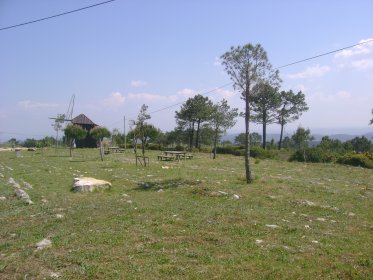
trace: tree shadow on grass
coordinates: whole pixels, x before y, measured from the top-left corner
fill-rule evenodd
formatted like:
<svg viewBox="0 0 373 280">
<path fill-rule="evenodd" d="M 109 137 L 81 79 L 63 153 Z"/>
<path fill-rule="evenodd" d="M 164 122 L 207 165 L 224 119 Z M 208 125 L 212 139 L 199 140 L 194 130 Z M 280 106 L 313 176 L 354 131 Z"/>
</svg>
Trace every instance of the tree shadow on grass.
<svg viewBox="0 0 373 280">
<path fill-rule="evenodd" d="M 136 190 L 145 191 L 157 191 L 161 189 L 166 190 L 164 189 L 168 189 L 186 186 L 192 186 L 200 184 L 200 181 L 188 180 L 178 178 L 176 179 L 172 179 L 160 181 L 155 181 L 139 182 L 137 185 Z"/>
</svg>

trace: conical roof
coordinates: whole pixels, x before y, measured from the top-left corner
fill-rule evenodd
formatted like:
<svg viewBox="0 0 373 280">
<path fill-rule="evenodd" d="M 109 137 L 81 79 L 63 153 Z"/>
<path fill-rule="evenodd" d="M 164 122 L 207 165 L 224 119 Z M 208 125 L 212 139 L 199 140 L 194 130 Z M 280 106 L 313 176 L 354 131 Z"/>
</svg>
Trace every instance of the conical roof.
<svg viewBox="0 0 373 280">
<path fill-rule="evenodd" d="M 71 121 L 73 124 L 90 125 L 97 126 L 97 124 L 96 124 L 86 116 L 83 114 L 81 114 L 79 115 L 71 120 Z"/>
</svg>

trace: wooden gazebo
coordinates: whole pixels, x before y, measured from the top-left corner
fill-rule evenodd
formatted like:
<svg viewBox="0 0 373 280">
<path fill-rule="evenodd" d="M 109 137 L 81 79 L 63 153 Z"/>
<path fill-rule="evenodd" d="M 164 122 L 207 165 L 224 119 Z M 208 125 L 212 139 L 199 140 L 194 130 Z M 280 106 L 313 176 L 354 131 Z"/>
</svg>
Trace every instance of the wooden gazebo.
<svg viewBox="0 0 373 280">
<path fill-rule="evenodd" d="M 99 126 L 96 124 L 85 115 L 81 114 L 71 120 L 72 125 L 78 125 L 82 127 L 84 129 L 88 131 L 87 135 L 84 139 L 80 140 L 76 140 L 76 147 L 79 148 L 93 148 L 97 147 L 96 140 L 92 138 L 90 134 L 89 133 L 92 128 Z"/>
</svg>

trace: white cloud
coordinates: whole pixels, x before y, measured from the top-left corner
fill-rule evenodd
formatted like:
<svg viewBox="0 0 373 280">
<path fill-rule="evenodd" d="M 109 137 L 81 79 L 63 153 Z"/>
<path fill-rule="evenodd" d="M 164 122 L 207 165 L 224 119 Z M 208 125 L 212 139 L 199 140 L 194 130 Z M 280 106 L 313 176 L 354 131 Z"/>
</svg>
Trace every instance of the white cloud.
<svg viewBox="0 0 373 280">
<path fill-rule="evenodd" d="M 186 89 L 183 89 L 177 92 L 177 94 L 182 96 L 186 98 L 189 98 L 194 96 L 197 95 L 197 91 L 196 91 L 192 89 L 184 88 Z"/>
<path fill-rule="evenodd" d="M 361 60 L 356 60 L 351 63 L 351 65 L 352 67 L 360 70 L 364 70 L 373 67 L 373 59 L 363 59 Z"/>
<path fill-rule="evenodd" d="M 119 92 L 113 92 L 108 98 L 104 99 L 104 104 L 107 106 L 114 107 L 119 106 L 125 103 L 126 97 L 124 96 Z"/>
<path fill-rule="evenodd" d="M 311 93 L 306 96 L 307 102 L 310 109 L 302 118 L 302 122 L 308 124 L 312 124 L 313 127 L 339 127 L 337 126 L 352 127 L 367 125 L 369 119 L 367 116 L 371 111 L 371 102 L 373 95 L 368 93 L 363 94 L 360 92 L 356 93 L 344 90 L 339 91 L 326 93 L 327 92 L 320 92 Z M 359 108 L 359 110 L 353 110 L 353 108 Z"/>
<path fill-rule="evenodd" d="M 315 106 L 323 104 L 322 103 L 331 105 L 336 106 L 343 104 L 347 104 L 346 105 L 354 103 L 357 101 L 362 99 L 362 96 L 354 96 L 348 91 L 344 90 L 340 90 L 340 91 L 333 93 L 329 94 L 322 92 L 318 92 L 314 94 L 309 96 L 309 99 Z"/>
<path fill-rule="evenodd" d="M 139 87 L 143 87 L 147 85 L 147 82 L 139 80 L 133 80 L 130 82 L 130 86 L 133 87 L 137 88 Z"/>
<path fill-rule="evenodd" d="M 161 95 L 146 93 L 129 93 L 128 96 L 129 99 L 134 100 L 139 100 L 142 102 L 155 102 L 153 101 L 160 102 L 168 102 L 166 103 L 176 102 L 177 100 L 177 96 L 173 95 L 169 96 L 165 96 Z"/>
<path fill-rule="evenodd" d="M 335 54 L 336 61 L 339 68 L 351 68 L 359 70 L 366 70 L 373 67 L 373 39 L 365 39 L 358 42 L 361 43 L 368 42 L 364 44 L 356 46 L 350 49 L 344 50 L 339 53 Z"/>
<path fill-rule="evenodd" d="M 337 92 L 335 95 L 336 99 L 343 100 L 347 100 L 351 99 L 352 95 L 347 91 L 342 91 L 344 90 Z"/>
<path fill-rule="evenodd" d="M 220 57 L 215 57 L 213 65 L 216 66 L 221 66 L 221 61 Z"/>
<path fill-rule="evenodd" d="M 220 100 L 224 98 L 224 99 L 229 100 L 238 94 L 235 92 L 230 90 L 219 88 L 215 88 L 217 89 L 203 90 L 201 91 L 203 95 L 203 93 L 210 93 L 207 95 L 208 94 L 204 95 L 208 97 L 212 100 L 215 101 L 222 101 Z M 176 93 L 184 99 L 192 98 L 199 93 L 195 90 L 187 88 L 184 88 Z"/>
<path fill-rule="evenodd" d="M 289 74 L 286 76 L 290 79 L 300 79 L 317 77 L 321 77 L 331 70 L 332 69 L 328 66 L 321 66 L 317 64 L 318 65 L 310 67 L 306 68 L 304 71 L 297 73 L 293 74 Z"/>
<path fill-rule="evenodd" d="M 213 95 L 211 96 L 219 96 L 221 100 L 223 98 L 227 100 L 228 100 L 234 97 L 237 93 L 233 91 L 224 89 L 217 89 Z"/>
<path fill-rule="evenodd" d="M 356 46 L 352 48 L 344 50 L 335 54 L 335 57 L 338 58 L 347 58 L 358 55 L 365 54 L 370 54 L 373 49 L 373 39 L 371 38 L 369 39 L 364 39 L 359 41 L 360 45 L 361 43 L 365 43 L 366 44 Z M 369 42 L 367 43 L 364 42 Z"/>
<path fill-rule="evenodd" d="M 302 84 L 297 84 L 299 85 L 294 86 L 293 90 L 297 92 L 300 91 L 304 92 L 302 93 L 307 92 L 308 88 L 307 86 L 306 88 L 306 86 Z"/>
<path fill-rule="evenodd" d="M 53 108 L 58 107 L 58 104 L 50 103 L 37 102 L 28 100 L 24 100 L 26 101 L 22 101 L 18 102 L 18 106 L 19 106 L 26 109 L 35 108 Z"/>
</svg>

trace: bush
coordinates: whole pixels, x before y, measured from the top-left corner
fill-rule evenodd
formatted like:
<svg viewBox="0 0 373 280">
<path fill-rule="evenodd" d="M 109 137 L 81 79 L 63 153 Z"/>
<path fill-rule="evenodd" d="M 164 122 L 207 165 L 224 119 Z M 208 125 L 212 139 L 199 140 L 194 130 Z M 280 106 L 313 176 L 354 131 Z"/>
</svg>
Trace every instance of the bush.
<svg viewBox="0 0 373 280">
<path fill-rule="evenodd" d="M 263 148 L 256 146 L 252 146 L 250 150 L 250 156 L 256 158 L 262 159 L 269 158 L 273 158 L 279 153 L 275 150 L 264 150 Z"/>
<path fill-rule="evenodd" d="M 327 163 L 334 162 L 336 158 L 336 155 L 330 151 L 328 151 L 318 148 L 310 148 L 305 150 L 305 152 L 306 162 L 319 163 Z M 290 156 L 289 161 L 295 161 L 304 162 L 304 156 L 303 151 L 298 150 Z"/>
<path fill-rule="evenodd" d="M 245 156 L 245 151 L 247 150 L 243 149 L 237 149 L 233 151 L 233 155 L 238 156 Z"/>
<path fill-rule="evenodd" d="M 373 169 L 373 153 L 371 152 L 365 152 L 367 153 L 357 154 L 353 153 L 351 154 L 347 154 L 338 158 L 337 163 L 355 166 L 358 166 L 366 168 Z"/>
<path fill-rule="evenodd" d="M 274 150 L 265 150 L 260 147 L 256 146 L 252 146 L 250 150 L 250 155 L 251 157 L 263 159 L 268 158 L 274 158 L 277 154 L 278 152 Z M 217 147 L 217 153 L 220 154 L 230 154 L 238 156 L 245 156 L 245 150 L 244 146 L 239 146 L 227 145 L 223 147 Z"/>
<path fill-rule="evenodd" d="M 163 148 L 164 147 L 160 144 L 155 144 L 149 143 L 146 148 L 149 150 L 162 150 Z"/>
<path fill-rule="evenodd" d="M 234 154 L 235 150 L 236 150 L 240 147 L 236 146 L 230 145 L 226 145 L 223 147 L 217 147 L 217 153 L 220 154 Z"/>
</svg>

